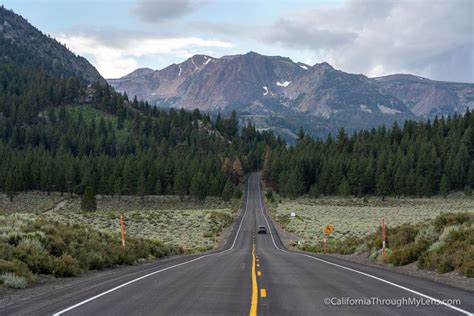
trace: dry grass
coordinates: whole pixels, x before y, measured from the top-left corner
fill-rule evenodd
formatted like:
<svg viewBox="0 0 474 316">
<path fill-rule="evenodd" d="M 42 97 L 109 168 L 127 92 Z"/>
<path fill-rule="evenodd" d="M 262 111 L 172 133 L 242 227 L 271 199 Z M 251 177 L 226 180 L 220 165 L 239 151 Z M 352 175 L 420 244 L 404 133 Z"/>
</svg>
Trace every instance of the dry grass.
<svg viewBox="0 0 474 316">
<path fill-rule="evenodd" d="M 322 231 L 325 224 L 334 224 L 334 232 L 331 236 L 336 239 L 343 239 L 353 237 L 362 237 L 376 231 L 380 225 L 380 219 L 384 215 L 386 225 L 392 227 L 407 223 L 417 223 L 432 219 L 441 213 L 450 212 L 469 212 L 474 213 L 474 199 L 457 196 L 453 196 L 446 199 L 442 198 L 387 198 L 383 200 L 377 197 L 372 197 L 363 199 L 355 198 L 325 197 L 314 199 L 302 198 L 297 200 L 277 199 L 280 203 L 267 204 L 274 216 L 286 230 L 295 233 L 302 238 L 305 242 L 314 243 L 322 240 Z M 290 218 L 290 211 L 296 212 L 296 217 Z"/>
<path fill-rule="evenodd" d="M 175 196 L 147 196 L 143 198 L 134 196 L 111 197 L 107 196 L 98 196 L 97 203 L 97 212 L 83 212 L 80 208 L 80 197 L 74 197 L 65 201 L 64 206 L 57 210 L 53 211 L 53 196 L 56 203 L 61 201 L 59 194 L 49 195 L 33 192 L 15 196 L 12 203 L 5 196 L 0 205 L 0 213 L 7 214 L 15 213 L 27 215 L 31 219 L 38 217 L 43 217 L 63 223 L 80 224 L 99 230 L 118 234 L 120 230 L 119 216 L 121 212 L 124 214 L 126 235 L 161 241 L 166 244 L 179 246 L 190 252 L 200 251 L 214 247 L 216 243 L 216 238 L 224 228 L 231 223 L 240 205 L 239 199 L 226 202 L 219 198 L 207 198 L 204 203 L 198 203 L 188 197 L 181 201 Z"/>
</svg>

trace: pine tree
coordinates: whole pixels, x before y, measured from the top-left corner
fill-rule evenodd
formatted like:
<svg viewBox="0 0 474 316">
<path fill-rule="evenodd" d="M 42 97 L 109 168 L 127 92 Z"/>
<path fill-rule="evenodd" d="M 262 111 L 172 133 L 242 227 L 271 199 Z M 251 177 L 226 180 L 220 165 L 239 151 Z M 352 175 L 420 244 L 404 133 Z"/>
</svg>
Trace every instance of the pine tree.
<svg viewBox="0 0 474 316">
<path fill-rule="evenodd" d="M 160 180 L 159 178 L 156 182 L 154 189 L 155 194 L 157 195 L 161 195 L 162 191 L 162 185 Z"/>
<path fill-rule="evenodd" d="M 469 197 L 472 196 L 472 189 L 470 185 L 466 185 L 464 188 L 464 195 Z"/>
<path fill-rule="evenodd" d="M 91 186 L 87 186 L 82 196 L 81 201 L 81 209 L 85 211 L 95 211 L 97 207 L 96 201 L 95 194 L 92 187 Z"/>
<path fill-rule="evenodd" d="M 234 198 L 239 199 L 241 198 L 243 193 L 242 192 L 240 188 L 238 187 L 236 187 L 234 191 L 233 196 Z"/>
<path fill-rule="evenodd" d="M 234 183 L 234 185 L 239 185 L 239 184 L 241 180 L 244 175 L 244 173 L 241 162 L 239 159 L 240 158 L 236 158 L 233 163 L 232 166 L 232 175 Z"/>
<path fill-rule="evenodd" d="M 175 194 L 179 195 L 181 202 L 184 198 L 184 196 L 188 194 L 189 183 L 185 171 L 181 170 L 176 175 L 174 181 L 174 185 L 173 189 Z"/>
<path fill-rule="evenodd" d="M 234 191 L 232 183 L 228 180 L 227 180 L 224 186 L 222 193 L 222 197 L 224 201 L 229 201 L 233 195 L 233 191 Z"/>
<path fill-rule="evenodd" d="M 207 180 L 203 174 L 204 173 L 198 172 L 193 178 L 191 182 L 190 188 L 190 192 L 192 196 L 194 196 L 197 200 L 201 201 L 205 200 L 205 199 L 207 195 Z"/>
<path fill-rule="evenodd" d="M 349 184 L 347 180 L 343 180 L 339 186 L 338 191 L 339 194 L 345 197 L 349 196 L 351 192 L 350 193 L 350 188 Z"/>
<path fill-rule="evenodd" d="M 142 202 L 143 202 L 145 194 L 147 193 L 146 190 L 146 180 L 144 175 L 142 174 L 141 174 L 138 179 L 137 187 L 136 191 L 141 197 Z"/>
<path fill-rule="evenodd" d="M 310 189 L 308 194 L 309 194 L 310 197 L 316 199 L 320 197 L 320 193 L 319 188 L 317 184 L 313 184 L 315 185 L 312 185 Z"/>
<path fill-rule="evenodd" d="M 446 176 L 447 175 L 443 175 L 440 182 L 439 189 L 439 194 L 440 194 L 445 198 L 446 198 L 449 190 L 448 180 Z"/>
<path fill-rule="evenodd" d="M 287 193 L 290 198 L 295 198 L 299 196 L 303 191 L 304 187 L 302 182 L 298 174 L 298 172 L 294 172 L 294 171 L 289 173 L 288 178 L 286 185 L 286 195 Z"/>
</svg>

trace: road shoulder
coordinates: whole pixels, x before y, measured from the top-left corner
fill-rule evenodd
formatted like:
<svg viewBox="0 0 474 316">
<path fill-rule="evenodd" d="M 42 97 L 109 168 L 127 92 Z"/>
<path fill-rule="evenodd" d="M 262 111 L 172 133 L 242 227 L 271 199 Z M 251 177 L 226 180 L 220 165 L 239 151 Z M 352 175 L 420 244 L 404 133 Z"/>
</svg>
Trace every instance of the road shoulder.
<svg viewBox="0 0 474 316">
<path fill-rule="evenodd" d="M 436 272 L 432 271 L 421 270 L 416 267 L 416 264 L 411 264 L 404 266 L 388 266 L 371 261 L 366 254 L 351 255 L 327 254 L 323 256 L 332 257 L 360 264 L 367 266 L 379 268 L 387 270 L 436 282 L 458 288 L 463 290 L 474 291 L 474 279 L 465 277 L 461 275 L 454 273 L 440 274 Z M 290 232 L 285 231 L 273 217 L 274 216 L 268 216 L 270 219 L 279 236 L 281 241 L 287 249 L 302 253 L 312 254 L 314 253 L 304 252 L 292 245 L 293 241 L 297 240 L 298 236 Z"/>
</svg>

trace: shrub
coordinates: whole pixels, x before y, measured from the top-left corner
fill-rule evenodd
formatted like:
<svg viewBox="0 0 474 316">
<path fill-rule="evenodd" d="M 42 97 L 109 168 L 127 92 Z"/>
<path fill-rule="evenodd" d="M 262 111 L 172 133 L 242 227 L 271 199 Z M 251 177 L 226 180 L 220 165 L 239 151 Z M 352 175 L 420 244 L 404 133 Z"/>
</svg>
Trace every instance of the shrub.
<svg viewBox="0 0 474 316">
<path fill-rule="evenodd" d="M 27 281 L 31 282 L 35 280 L 35 278 L 31 271 L 28 268 L 26 264 L 20 261 L 13 259 L 15 260 L 9 261 L 0 259 L 0 274 L 9 273 L 13 273 L 18 276 L 24 277 Z"/>
<path fill-rule="evenodd" d="M 53 270 L 51 258 L 52 258 L 39 242 L 35 240 L 22 240 L 13 252 L 15 258 L 25 263 L 28 267 L 33 273 L 37 273 L 50 274 Z"/>
<path fill-rule="evenodd" d="M 459 269 L 459 271 L 467 277 L 470 278 L 474 278 L 474 246 L 471 245 L 470 249 L 464 254 L 462 264 Z"/>
<path fill-rule="evenodd" d="M 394 249 L 414 242 L 419 230 L 418 226 L 408 224 L 404 224 L 394 228 L 387 227 L 386 232 L 387 230 L 387 242 L 390 246 L 390 248 Z"/>
<path fill-rule="evenodd" d="M 440 250 L 445 245 L 444 241 L 438 241 L 434 243 L 433 243 L 428 250 L 429 252 L 436 251 Z"/>
<path fill-rule="evenodd" d="M 0 276 L 0 281 L 4 286 L 17 289 L 24 288 L 26 287 L 28 283 L 26 279 L 24 277 L 18 276 L 16 274 L 9 272 L 5 272 L 7 273 L 2 273 Z"/>
<path fill-rule="evenodd" d="M 81 271 L 81 269 L 79 263 L 76 259 L 71 256 L 67 254 L 63 254 L 62 256 L 58 258 L 54 258 L 54 264 L 53 275 L 57 277 L 68 277 L 77 276 Z"/>
<path fill-rule="evenodd" d="M 266 193 L 265 195 L 267 199 L 272 199 L 274 194 L 273 195 L 273 190 L 269 189 Z"/>
<path fill-rule="evenodd" d="M 370 250 L 370 249 L 367 243 L 364 242 L 364 243 L 359 244 L 355 250 L 354 252 L 357 254 L 369 252 Z"/>
<path fill-rule="evenodd" d="M 434 225 L 436 229 L 438 232 L 442 232 L 445 226 L 448 226 L 462 224 L 469 221 L 471 216 L 467 213 L 443 213 L 438 216 L 434 221 Z"/>
<path fill-rule="evenodd" d="M 427 225 L 423 227 L 422 227 L 417 235 L 416 234 L 415 241 L 425 240 L 433 243 L 434 242 L 438 239 L 439 235 L 439 234 L 436 230 L 436 228 L 432 225 Z"/>
<path fill-rule="evenodd" d="M 408 244 L 396 249 L 392 249 L 394 250 L 388 259 L 388 262 L 393 264 L 397 266 L 401 265 L 405 265 L 414 262 L 421 256 L 423 252 L 427 250 L 429 246 L 429 242 L 425 240 L 420 241 Z"/>
<path fill-rule="evenodd" d="M 446 273 L 454 270 L 468 277 L 474 277 L 474 246 L 474 228 L 466 225 L 446 226 L 440 237 L 440 241 L 431 246 L 428 251 L 419 258 L 418 265 L 419 268 L 438 271 L 440 273 Z"/>
<path fill-rule="evenodd" d="M 447 240 L 448 236 L 454 232 L 455 232 L 460 229 L 460 226 L 458 225 L 452 225 L 450 226 L 446 226 L 439 237 L 439 240 L 443 242 L 444 242 Z"/>
<path fill-rule="evenodd" d="M 242 197 L 242 192 L 240 188 L 238 187 L 236 187 L 233 194 L 234 198 L 239 199 Z"/>
</svg>

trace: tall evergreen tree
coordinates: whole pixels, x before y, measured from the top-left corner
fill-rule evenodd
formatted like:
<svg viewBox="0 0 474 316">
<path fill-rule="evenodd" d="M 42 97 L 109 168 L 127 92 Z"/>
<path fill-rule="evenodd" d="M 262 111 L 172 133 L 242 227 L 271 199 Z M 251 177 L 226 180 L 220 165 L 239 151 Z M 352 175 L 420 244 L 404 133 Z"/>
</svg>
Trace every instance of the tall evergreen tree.
<svg viewBox="0 0 474 316">
<path fill-rule="evenodd" d="M 95 194 L 92 187 L 88 185 L 85 189 L 81 199 L 81 209 L 85 211 L 95 211 L 97 207 L 96 201 Z"/>
</svg>

